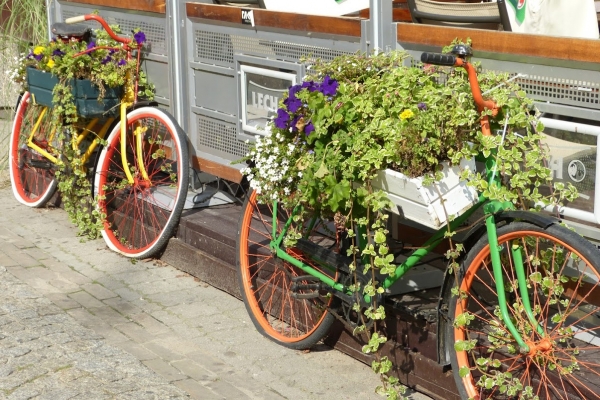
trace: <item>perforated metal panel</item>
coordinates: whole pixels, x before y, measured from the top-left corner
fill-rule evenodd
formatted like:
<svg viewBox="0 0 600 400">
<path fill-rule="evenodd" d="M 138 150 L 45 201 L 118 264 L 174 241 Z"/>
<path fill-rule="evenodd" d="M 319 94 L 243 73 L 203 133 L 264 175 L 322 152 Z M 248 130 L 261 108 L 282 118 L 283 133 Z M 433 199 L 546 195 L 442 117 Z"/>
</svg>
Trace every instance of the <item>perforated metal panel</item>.
<svg viewBox="0 0 600 400">
<path fill-rule="evenodd" d="M 521 78 L 517 80 L 523 90 L 527 92 L 528 96 L 537 100 L 589 108 L 600 108 L 600 83 L 582 81 L 541 76 L 529 76 L 526 78 Z"/>
<path fill-rule="evenodd" d="M 145 33 L 148 43 L 148 48 L 150 53 L 164 56 L 168 55 L 166 40 L 166 22 L 164 18 L 153 17 L 147 16 L 112 12 L 108 11 L 101 11 L 100 14 L 110 25 L 116 24 L 120 26 L 121 30 L 124 35 L 130 34 L 134 29 L 138 28 Z M 62 6 L 62 16 L 63 20 L 67 18 L 80 15 L 83 13 L 89 13 L 94 10 L 77 7 Z M 95 22 L 85 22 L 85 24 L 91 28 L 97 29 L 101 26 Z"/>
<path fill-rule="evenodd" d="M 190 98 L 190 102 L 197 107 L 222 115 L 225 122 L 205 115 L 193 115 L 193 127 L 191 135 L 199 152 L 231 160 L 238 159 L 246 154 L 247 146 L 240 139 L 235 122 L 239 118 L 237 106 L 240 100 L 237 96 L 237 84 L 235 83 L 236 57 L 240 55 L 250 56 L 256 59 L 247 63 L 276 68 L 268 64 L 279 61 L 294 63 L 299 62 L 302 57 L 309 56 L 314 59 L 331 60 L 337 56 L 357 52 L 360 48 L 360 43 L 334 38 L 309 37 L 297 32 L 275 33 L 197 23 L 193 23 L 189 32 L 193 39 L 188 48 L 190 60 L 194 63 L 189 69 L 191 86 L 196 89 L 195 96 Z M 261 59 L 270 61 L 262 64 Z"/>
<path fill-rule="evenodd" d="M 196 142 L 197 148 L 206 148 L 218 150 L 224 153 L 224 155 L 232 155 L 231 160 L 242 157 L 247 153 L 248 149 L 247 145 L 243 142 L 237 139 L 236 125 L 228 124 L 223 122 L 199 115 L 196 116 L 198 133 Z"/>
<path fill-rule="evenodd" d="M 323 60 L 331 60 L 339 55 L 351 53 L 348 51 L 337 50 L 325 47 L 299 44 L 282 41 L 277 41 L 237 35 L 226 34 L 203 30 L 194 30 L 195 48 L 195 58 L 198 60 L 208 60 L 220 64 L 225 63 L 233 65 L 233 53 L 245 54 L 297 61 L 303 56 L 309 55 L 314 58 L 319 58 Z"/>
</svg>

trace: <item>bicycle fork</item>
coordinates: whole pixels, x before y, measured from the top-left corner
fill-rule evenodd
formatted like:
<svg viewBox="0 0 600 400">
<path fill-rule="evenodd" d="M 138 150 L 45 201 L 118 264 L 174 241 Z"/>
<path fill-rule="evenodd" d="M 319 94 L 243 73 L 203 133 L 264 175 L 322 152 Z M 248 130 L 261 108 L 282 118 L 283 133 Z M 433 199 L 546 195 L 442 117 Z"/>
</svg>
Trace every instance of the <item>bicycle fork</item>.
<svg viewBox="0 0 600 400">
<path fill-rule="evenodd" d="M 530 352 L 530 346 L 526 343 L 514 324 L 510 316 L 506 298 L 500 251 L 504 249 L 499 245 L 494 212 L 498 212 L 502 205 L 496 202 L 492 202 L 483 207 L 487 215 L 485 222 L 490 250 L 490 255 L 501 317 L 503 322 L 519 346 L 520 353 L 525 354 Z M 529 299 L 529 295 L 527 285 L 527 279 L 523 259 L 523 247 L 519 244 L 510 244 L 511 248 L 509 249 L 513 262 L 513 267 L 517 276 L 517 281 L 524 309 L 531 324 L 541 336 L 545 336 L 543 330 L 534 316 Z"/>
<path fill-rule="evenodd" d="M 120 105 L 120 119 L 121 123 L 120 128 L 120 145 L 122 165 L 129 184 L 132 185 L 135 183 L 135 179 L 130 169 L 129 163 L 127 159 L 127 108 L 134 103 L 127 101 L 123 101 Z M 135 153 L 137 153 L 137 157 L 133 157 L 137 160 L 137 168 L 143 180 L 148 183 L 150 182 L 148 174 L 144 165 L 143 142 L 144 135 L 147 128 L 137 125 L 133 131 L 135 146 Z M 132 97 L 131 93 L 127 93 L 126 98 Z M 130 87 L 126 88 L 127 92 L 132 91 Z"/>
</svg>

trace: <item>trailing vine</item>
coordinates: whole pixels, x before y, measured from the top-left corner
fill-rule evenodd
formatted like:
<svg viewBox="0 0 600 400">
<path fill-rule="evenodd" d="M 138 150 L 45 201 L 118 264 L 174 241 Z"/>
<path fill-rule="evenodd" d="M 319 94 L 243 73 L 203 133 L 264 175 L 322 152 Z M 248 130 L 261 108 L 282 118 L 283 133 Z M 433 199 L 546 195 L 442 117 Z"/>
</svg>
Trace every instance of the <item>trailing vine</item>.
<svg viewBox="0 0 600 400">
<path fill-rule="evenodd" d="M 88 80 L 98 92 L 98 102 L 102 103 L 109 90 L 116 99 L 120 90 L 132 79 L 138 80 L 138 96 L 151 99 L 153 95 L 152 87 L 148 83 L 145 73 L 139 69 L 141 49 L 146 39 L 144 33 L 138 30 L 134 32 L 131 47 L 137 48 L 137 58 L 127 59 L 127 52 L 102 29 L 98 29 L 88 41 L 65 40 L 56 38 L 49 42 L 35 46 L 23 58 L 13 76 L 24 89 L 28 90 L 27 69 L 32 68 L 45 72 L 50 76 L 58 78 L 58 82 L 53 89 L 51 125 L 56 137 L 55 145 L 60 150 L 60 154 L 56 154 L 60 162 L 55 173 L 64 209 L 68 213 L 70 221 L 77 226 L 79 235 L 91 238 L 98 238 L 102 225 L 102 217 L 96 209 L 96 200 L 92 195 L 92 179 L 94 156 L 89 160 L 88 165 L 83 165 L 82 157 L 93 140 L 97 140 L 100 146 L 106 144 L 98 137 L 97 132 L 108 117 L 118 116 L 119 108 L 118 104 L 104 113 L 96 123 L 89 117 L 82 117 L 78 108 L 74 92 L 74 87 L 77 80 Z M 78 144 L 77 135 L 87 131 L 88 137 Z M 116 33 L 120 33 L 119 26 L 110 26 Z"/>
</svg>

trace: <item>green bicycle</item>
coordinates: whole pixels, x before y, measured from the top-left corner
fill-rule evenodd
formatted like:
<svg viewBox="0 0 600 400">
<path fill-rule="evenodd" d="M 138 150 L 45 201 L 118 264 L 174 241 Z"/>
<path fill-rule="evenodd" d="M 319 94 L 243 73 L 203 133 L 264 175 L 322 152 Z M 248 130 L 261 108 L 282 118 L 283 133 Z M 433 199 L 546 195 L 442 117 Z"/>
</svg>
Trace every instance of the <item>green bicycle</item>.
<svg viewBox="0 0 600 400">
<path fill-rule="evenodd" d="M 466 251 L 456 275 L 448 275 L 442 287 L 440 315 L 444 309 L 448 322 L 440 318 L 444 340 L 438 353 L 448 355 L 460 396 L 465 399 L 504 398 L 592 399 L 600 397 L 600 253 L 591 243 L 559 224 L 559 220 L 538 213 L 514 210 L 510 205 L 480 197 L 478 204 L 450 223 L 450 229 L 455 230 L 478 210 L 483 209 L 486 218 L 471 230 L 464 242 Z M 237 251 L 239 285 L 246 308 L 257 330 L 270 339 L 291 349 L 307 349 L 322 340 L 337 317 L 355 327 L 354 305 L 361 308 L 370 301 L 348 290 L 352 282 L 349 265 L 353 260 L 346 256 L 332 222 L 316 215 L 297 222 L 300 209 L 284 209 L 276 200 L 271 204 L 260 204 L 256 191 L 252 191 L 246 198 L 239 224 Z M 463 55 L 470 49 L 456 48 L 451 55 L 424 53 L 421 60 L 425 63 L 466 68 L 474 99 L 479 111 L 496 109 L 496 103 L 482 98 L 475 69 Z M 380 286 L 388 289 L 443 241 L 447 227 L 443 227 L 429 238 L 424 245 L 410 254 Z M 501 185 L 493 156 L 484 157 L 489 185 Z M 515 394 L 500 385 L 485 385 L 486 379 L 496 379 L 503 376 L 507 385 L 523 389 Z M 291 229 L 303 235 L 293 247 L 286 247 L 283 240 Z M 480 122 L 484 135 L 491 135 L 488 117 L 483 115 Z"/>
</svg>

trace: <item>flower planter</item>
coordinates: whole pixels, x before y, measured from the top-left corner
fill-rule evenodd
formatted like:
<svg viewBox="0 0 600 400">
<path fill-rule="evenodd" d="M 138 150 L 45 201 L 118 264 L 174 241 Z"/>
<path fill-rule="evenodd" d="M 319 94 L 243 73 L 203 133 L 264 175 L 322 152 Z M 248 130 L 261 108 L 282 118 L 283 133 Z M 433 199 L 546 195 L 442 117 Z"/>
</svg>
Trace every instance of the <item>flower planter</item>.
<svg viewBox="0 0 600 400">
<path fill-rule="evenodd" d="M 446 215 L 455 217 L 463 213 L 478 202 L 478 192 L 472 187 L 467 186 L 466 182 L 460 179 L 461 171 L 467 168 L 475 171 L 475 160 L 463 160 L 459 166 L 449 167 L 448 162 L 443 163 L 443 179 L 428 186 L 423 186 L 423 177 L 410 178 L 401 173 L 388 169 L 380 171 L 377 176 L 372 182 L 372 187 L 386 191 L 389 198 L 395 205 L 391 211 L 405 218 L 434 229 L 439 229 L 447 223 Z"/>
<path fill-rule="evenodd" d="M 106 88 L 105 94 L 102 100 L 98 100 L 100 93 L 98 88 L 92 84 L 90 80 L 84 79 L 76 79 L 71 85 L 74 97 L 78 115 L 85 117 L 112 116 L 118 114 L 118 106 L 122 92 L 122 88 Z M 29 90 L 37 104 L 53 107 L 53 90 L 55 85 L 60 81 L 56 76 L 49 73 L 32 68 L 27 68 L 27 79 Z"/>
</svg>

